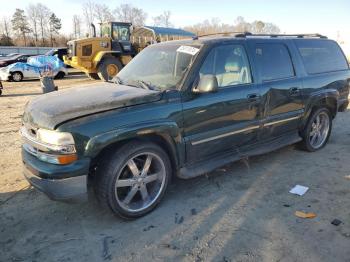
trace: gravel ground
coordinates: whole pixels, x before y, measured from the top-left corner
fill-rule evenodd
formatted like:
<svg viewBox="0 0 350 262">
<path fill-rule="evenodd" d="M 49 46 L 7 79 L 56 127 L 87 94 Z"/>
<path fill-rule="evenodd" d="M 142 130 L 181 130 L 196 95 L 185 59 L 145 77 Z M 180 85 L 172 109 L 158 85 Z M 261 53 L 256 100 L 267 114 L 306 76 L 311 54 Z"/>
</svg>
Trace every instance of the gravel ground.
<svg viewBox="0 0 350 262">
<path fill-rule="evenodd" d="M 30 187 L 21 174 L 20 139 L 18 131 L 25 102 L 41 93 L 38 81 L 28 81 L 20 83 L 4 83 L 5 89 L 0 101 L 0 261 L 270 261 L 350 261 L 350 111 L 338 115 L 335 121 L 332 135 L 327 147 L 316 153 L 309 153 L 301 151 L 292 146 L 268 154 L 231 164 L 205 176 L 186 181 L 175 179 L 161 204 L 154 212 L 140 219 L 126 222 L 101 209 L 92 196 L 89 202 L 69 204 L 51 201 L 46 196 Z M 73 76 L 68 79 L 56 81 L 59 88 L 64 88 L 95 83 L 82 76 Z M 292 195 L 288 192 L 296 183 L 310 187 L 309 191 L 303 196 Z M 313 219 L 298 219 L 294 214 L 297 210 L 316 213 L 317 217 Z M 338 219 L 343 222 L 337 227 L 331 224 L 332 219 Z"/>
</svg>

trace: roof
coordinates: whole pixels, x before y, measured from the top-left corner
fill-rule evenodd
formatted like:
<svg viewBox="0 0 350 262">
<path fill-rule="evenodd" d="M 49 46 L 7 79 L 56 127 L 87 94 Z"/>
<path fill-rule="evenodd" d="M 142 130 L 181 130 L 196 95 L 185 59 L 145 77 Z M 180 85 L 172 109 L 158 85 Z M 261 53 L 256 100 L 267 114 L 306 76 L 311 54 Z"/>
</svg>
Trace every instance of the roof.
<svg viewBox="0 0 350 262">
<path fill-rule="evenodd" d="M 184 36 L 193 37 L 196 35 L 193 33 L 182 29 L 172 28 L 163 27 L 147 26 L 143 26 L 142 28 L 141 26 L 140 30 L 144 29 L 152 30 L 157 35 L 165 35 L 180 36 Z M 138 30 L 139 30 L 139 29 L 135 29 Z"/>
</svg>

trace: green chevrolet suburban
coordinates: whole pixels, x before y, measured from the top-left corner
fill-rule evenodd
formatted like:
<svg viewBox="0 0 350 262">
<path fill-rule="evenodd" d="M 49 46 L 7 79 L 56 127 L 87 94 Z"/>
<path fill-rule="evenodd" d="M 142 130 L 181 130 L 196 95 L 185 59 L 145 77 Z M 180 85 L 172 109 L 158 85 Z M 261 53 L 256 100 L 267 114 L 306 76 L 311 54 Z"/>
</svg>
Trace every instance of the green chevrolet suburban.
<svg viewBox="0 0 350 262">
<path fill-rule="evenodd" d="M 331 133 L 332 121 L 338 112 L 347 110 L 350 81 L 350 70 L 344 54 L 337 43 L 320 35 L 254 35 L 247 32 L 229 35 L 198 37 L 188 40 L 166 42 L 149 46 L 139 54 L 110 82 L 92 86 L 68 89 L 39 96 L 26 104 L 21 131 L 23 139 L 22 153 L 25 176 L 31 185 L 47 194 L 51 199 L 60 200 L 74 199 L 86 195 L 89 187 L 93 189 L 99 202 L 123 218 L 135 218 L 144 215 L 154 209 L 164 195 L 172 176 L 188 179 L 211 171 L 230 162 L 254 155 L 265 153 L 298 142 L 306 151 L 316 151 L 325 146 Z"/>
</svg>

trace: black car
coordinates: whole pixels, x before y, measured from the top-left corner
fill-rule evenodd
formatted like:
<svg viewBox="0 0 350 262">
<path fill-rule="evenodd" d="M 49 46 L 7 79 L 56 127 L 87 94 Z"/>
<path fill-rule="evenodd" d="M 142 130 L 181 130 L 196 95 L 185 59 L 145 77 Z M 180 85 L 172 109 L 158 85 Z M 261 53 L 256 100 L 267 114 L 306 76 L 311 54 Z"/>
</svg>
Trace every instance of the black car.
<svg viewBox="0 0 350 262">
<path fill-rule="evenodd" d="M 0 67 L 5 67 L 12 64 L 19 62 L 21 62 L 26 63 L 28 58 L 32 55 L 20 54 L 16 54 L 18 55 L 13 55 L 7 58 L 4 58 L 0 60 Z"/>
<path fill-rule="evenodd" d="M 188 179 L 210 172 L 219 167 L 242 158 L 264 153 L 298 142 L 303 149 L 311 152 L 321 149 L 326 145 L 331 133 L 333 120 L 339 112 L 347 110 L 350 81 L 350 70 L 344 54 L 336 42 L 319 35 L 256 35 L 242 33 L 229 36 L 199 37 L 192 40 L 171 41 L 152 45 L 146 48 L 121 70 L 113 82 L 97 84 L 88 88 L 72 88 L 37 97 L 27 104 L 23 117 L 23 125 L 21 131 L 24 141 L 22 152 L 25 176 L 32 185 L 56 200 L 62 200 L 87 194 L 88 185 L 93 187 L 100 203 L 123 217 L 134 218 L 144 215 L 154 209 L 163 197 L 172 176 Z"/>
<path fill-rule="evenodd" d="M 67 55 L 67 48 L 55 48 L 50 50 L 44 55 L 51 56 L 57 56 L 63 63 L 63 56 Z"/>
</svg>

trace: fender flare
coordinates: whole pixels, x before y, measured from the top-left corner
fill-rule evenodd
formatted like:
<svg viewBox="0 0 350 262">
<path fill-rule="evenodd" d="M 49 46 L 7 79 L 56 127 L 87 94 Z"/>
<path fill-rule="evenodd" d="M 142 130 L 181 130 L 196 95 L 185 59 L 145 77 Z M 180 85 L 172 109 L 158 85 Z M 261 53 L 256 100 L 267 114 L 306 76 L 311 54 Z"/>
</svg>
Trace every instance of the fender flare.
<svg viewBox="0 0 350 262">
<path fill-rule="evenodd" d="M 166 141 L 167 147 L 171 152 L 171 157 L 175 158 L 173 160 L 177 167 L 179 166 L 183 159 L 182 159 L 185 154 L 185 149 L 180 129 L 175 122 L 169 121 L 156 121 L 158 122 L 146 123 L 140 123 L 135 125 L 122 127 L 106 132 L 97 135 L 91 138 L 86 145 L 85 150 L 85 155 L 91 158 L 95 158 L 106 148 L 116 143 L 134 139 L 146 138 L 150 136 L 156 136 L 162 138 L 163 141 Z"/>
<path fill-rule="evenodd" d="M 96 68 L 98 66 L 101 61 L 102 61 L 104 57 L 109 56 L 117 57 L 121 55 L 121 52 L 115 51 L 100 51 L 102 52 L 98 52 L 98 54 L 93 58 L 93 62 Z"/>
<path fill-rule="evenodd" d="M 334 118 L 338 110 L 338 106 L 339 94 L 338 90 L 334 89 L 324 89 L 317 92 L 316 92 L 311 95 L 306 103 L 304 118 L 303 117 L 302 125 L 304 126 L 307 122 L 312 111 L 315 106 L 326 105 L 330 105 L 328 106 L 333 107 L 334 102 L 335 104 L 335 109 L 333 113 Z"/>
</svg>

